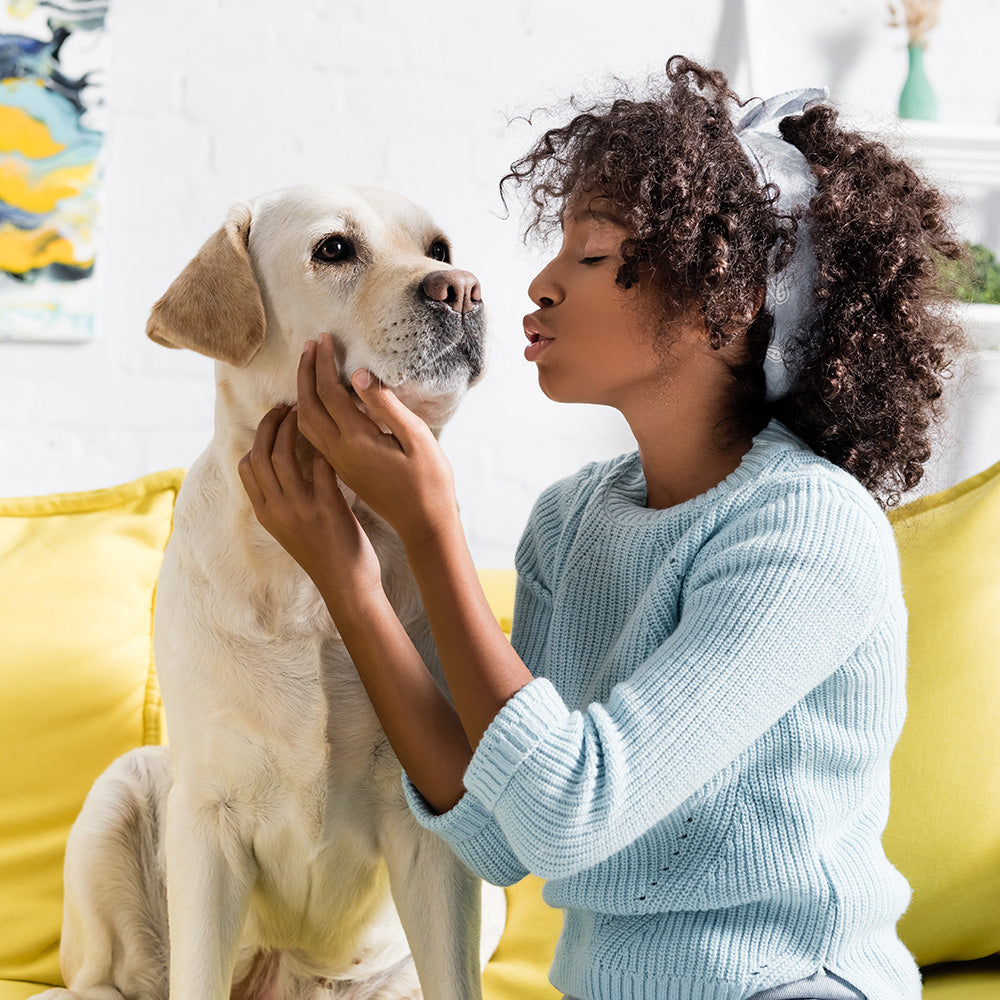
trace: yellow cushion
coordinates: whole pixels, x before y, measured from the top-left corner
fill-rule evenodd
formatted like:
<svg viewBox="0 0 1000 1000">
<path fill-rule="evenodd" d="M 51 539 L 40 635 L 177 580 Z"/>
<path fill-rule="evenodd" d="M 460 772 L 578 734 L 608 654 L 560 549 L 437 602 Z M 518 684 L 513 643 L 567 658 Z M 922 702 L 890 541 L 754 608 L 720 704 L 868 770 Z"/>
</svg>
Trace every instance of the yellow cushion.
<svg viewBox="0 0 1000 1000">
<path fill-rule="evenodd" d="M 172 521 L 173 505 L 182 473 L 165 471 L 110 490 L 0 501 L 0 732 L 4 744 L 0 759 L 0 979 L 59 983 L 58 940 L 61 918 L 63 850 L 69 829 L 94 779 L 116 757 L 139 744 L 160 742 L 162 719 L 152 662 L 151 632 L 154 585 Z"/>
<path fill-rule="evenodd" d="M 0 1000 L 27 1000 L 37 994 L 50 988 L 51 984 L 44 983 L 28 982 L 17 980 L 0 980 Z"/>
<path fill-rule="evenodd" d="M 562 994 L 548 983 L 548 973 L 562 924 L 561 912 L 546 905 L 541 896 L 543 880 L 535 876 L 529 876 L 506 890 L 507 920 L 503 936 L 483 975 L 483 1000 L 559 1000 Z"/>
<path fill-rule="evenodd" d="M 901 555 L 903 586 L 909 614 L 908 718 L 892 764 L 892 804 L 884 844 L 889 857 L 909 880 L 915 896 L 899 927 L 901 936 L 921 964 L 982 957 L 1000 950 L 1000 463 L 953 488 L 904 506 L 891 515 Z"/>
</svg>

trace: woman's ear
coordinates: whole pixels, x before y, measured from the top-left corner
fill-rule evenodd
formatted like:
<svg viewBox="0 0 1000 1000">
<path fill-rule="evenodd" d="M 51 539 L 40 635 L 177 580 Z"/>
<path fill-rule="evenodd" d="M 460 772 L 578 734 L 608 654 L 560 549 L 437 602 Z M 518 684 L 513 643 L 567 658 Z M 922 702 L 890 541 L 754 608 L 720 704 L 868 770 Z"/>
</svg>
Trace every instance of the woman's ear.
<svg viewBox="0 0 1000 1000">
<path fill-rule="evenodd" d="M 156 343 L 173 348 L 187 348 L 238 367 L 246 367 L 263 344 L 265 333 L 265 311 L 248 252 L 251 212 L 249 204 L 238 202 L 232 206 L 222 227 L 212 235 L 152 308 L 146 327 L 147 336 Z"/>
</svg>

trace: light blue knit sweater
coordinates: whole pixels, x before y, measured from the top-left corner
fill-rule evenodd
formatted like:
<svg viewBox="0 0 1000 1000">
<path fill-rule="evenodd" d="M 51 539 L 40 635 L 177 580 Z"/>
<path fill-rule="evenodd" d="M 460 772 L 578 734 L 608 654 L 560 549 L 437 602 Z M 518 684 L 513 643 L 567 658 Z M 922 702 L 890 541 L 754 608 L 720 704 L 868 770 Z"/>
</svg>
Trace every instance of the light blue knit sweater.
<svg viewBox="0 0 1000 1000">
<path fill-rule="evenodd" d="M 407 795 L 418 820 L 447 839 L 466 863 L 488 880 L 507 885 L 530 871 L 546 878 L 545 899 L 564 911 L 564 927 L 549 978 L 562 992 L 589 1000 L 738 1000 L 770 986 L 802 979 L 824 967 L 857 986 L 872 1000 L 915 1000 L 921 995 L 918 970 L 894 931 L 909 898 L 908 885 L 886 859 L 880 841 L 889 806 L 889 761 L 905 715 L 906 622 L 893 535 L 884 515 L 856 480 L 815 455 L 782 425 L 774 422 L 760 434 L 736 471 L 707 493 L 665 511 L 645 508 L 645 482 L 637 454 L 591 465 L 547 490 L 537 502 L 517 553 L 518 585 L 512 642 L 536 678 L 503 707 L 482 740 L 465 775 L 467 793 L 451 812 L 436 817 L 407 781 Z"/>
</svg>

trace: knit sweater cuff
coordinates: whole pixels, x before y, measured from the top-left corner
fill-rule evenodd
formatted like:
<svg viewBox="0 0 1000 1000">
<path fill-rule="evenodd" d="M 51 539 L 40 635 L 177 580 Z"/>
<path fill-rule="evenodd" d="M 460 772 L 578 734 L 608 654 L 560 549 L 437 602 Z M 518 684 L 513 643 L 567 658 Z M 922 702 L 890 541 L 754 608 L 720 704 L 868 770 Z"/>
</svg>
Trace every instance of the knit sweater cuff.
<svg viewBox="0 0 1000 1000">
<path fill-rule="evenodd" d="M 490 815 L 472 794 L 465 794 L 452 809 L 440 814 L 434 812 L 419 791 L 404 772 L 402 779 L 404 793 L 411 812 L 420 825 L 456 846 L 476 838 L 491 821 Z"/>
<path fill-rule="evenodd" d="M 464 777 L 465 787 L 492 813 L 517 769 L 530 755 L 551 730 L 565 723 L 570 713 L 553 685 L 547 679 L 541 678 L 530 682 L 509 700 L 491 722 L 478 746 Z"/>
</svg>

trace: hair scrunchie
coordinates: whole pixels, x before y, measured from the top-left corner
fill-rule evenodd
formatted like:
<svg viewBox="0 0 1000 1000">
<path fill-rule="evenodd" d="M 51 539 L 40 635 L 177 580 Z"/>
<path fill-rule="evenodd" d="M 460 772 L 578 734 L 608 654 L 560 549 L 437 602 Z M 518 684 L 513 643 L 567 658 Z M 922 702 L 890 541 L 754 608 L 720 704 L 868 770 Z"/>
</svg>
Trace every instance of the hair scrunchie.
<svg viewBox="0 0 1000 1000">
<path fill-rule="evenodd" d="M 764 364 L 767 402 L 776 401 L 790 392 L 797 378 L 796 341 L 808 331 L 815 313 L 814 294 L 817 267 L 805 211 L 817 188 L 809 164 L 799 149 L 784 140 L 777 131 L 778 122 L 786 116 L 803 112 L 809 104 L 828 97 L 827 88 L 802 88 L 773 96 L 754 106 L 734 126 L 735 134 L 754 169 L 761 187 L 774 183 L 778 190 L 777 209 L 781 214 L 795 216 L 798 220 L 795 251 L 785 267 L 767 279 L 765 304 L 774 320 Z"/>
</svg>

